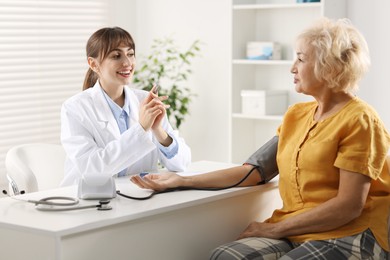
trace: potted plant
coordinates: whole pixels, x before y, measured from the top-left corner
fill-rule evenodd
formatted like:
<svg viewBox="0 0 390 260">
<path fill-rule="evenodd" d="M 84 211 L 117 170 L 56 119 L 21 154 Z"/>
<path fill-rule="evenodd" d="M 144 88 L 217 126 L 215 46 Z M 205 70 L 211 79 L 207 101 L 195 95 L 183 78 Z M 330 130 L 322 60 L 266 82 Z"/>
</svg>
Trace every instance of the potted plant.
<svg viewBox="0 0 390 260">
<path fill-rule="evenodd" d="M 146 58 L 142 58 L 137 61 L 138 65 L 134 75 L 133 81 L 136 87 L 149 91 L 153 85 L 159 85 L 159 95 L 166 95 L 170 97 L 165 103 L 171 106 L 167 110 L 167 115 L 172 125 L 178 130 L 185 118 L 189 113 L 189 105 L 195 95 L 187 85 L 187 81 L 192 71 L 190 67 L 192 59 L 200 55 L 200 40 L 195 40 L 188 49 L 181 52 L 171 37 L 165 37 L 167 38 L 155 39 L 151 47 L 151 53 Z"/>
</svg>

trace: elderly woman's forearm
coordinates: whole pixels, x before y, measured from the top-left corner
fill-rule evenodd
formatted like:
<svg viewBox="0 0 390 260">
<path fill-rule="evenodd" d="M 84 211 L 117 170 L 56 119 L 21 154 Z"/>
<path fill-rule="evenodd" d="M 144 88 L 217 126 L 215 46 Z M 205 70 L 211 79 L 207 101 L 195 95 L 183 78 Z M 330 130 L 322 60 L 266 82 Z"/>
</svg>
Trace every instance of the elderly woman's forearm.
<svg viewBox="0 0 390 260">
<path fill-rule="evenodd" d="M 218 188 L 227 187 L 237 183 L 245 177 L 254 166 L 250 165 L 243 165 L 240 166 L 219 170 L 198 175 L 190 176 L 186 177 L 184 181 L 184 186 L 188 187 L 205 188 Z M 260 182 L 261 180 L 260 176 L 256 169 L 248 176 L 248 178 L 238 186 L 253 186 Z"/>
</svg>

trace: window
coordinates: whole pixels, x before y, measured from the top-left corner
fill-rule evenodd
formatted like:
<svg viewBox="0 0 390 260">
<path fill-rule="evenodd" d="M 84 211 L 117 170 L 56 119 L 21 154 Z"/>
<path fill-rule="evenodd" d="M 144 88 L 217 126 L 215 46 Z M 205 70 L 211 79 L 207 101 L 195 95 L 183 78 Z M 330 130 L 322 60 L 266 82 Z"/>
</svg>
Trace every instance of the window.
<svg viewBox="0 0 390 260">
<path fill-rule="evenodd" d="M 87 68 L 85 53 L 86 42 L 90 35 L 99 28 L 107 26 L 109 13 L 107 0 L 48 0 L 44 1 L 34 0 L 0 0 L 0 177 L 5 178 L 5 156 L 8 149 L 15 145 L 33 142 L 60 143 L 60 111 L 62 102 L 69 97 L 81 91 L 82 85 Z M 0 184 L 4 185 L 7 180 L 0 178 Z"/>
</svg>

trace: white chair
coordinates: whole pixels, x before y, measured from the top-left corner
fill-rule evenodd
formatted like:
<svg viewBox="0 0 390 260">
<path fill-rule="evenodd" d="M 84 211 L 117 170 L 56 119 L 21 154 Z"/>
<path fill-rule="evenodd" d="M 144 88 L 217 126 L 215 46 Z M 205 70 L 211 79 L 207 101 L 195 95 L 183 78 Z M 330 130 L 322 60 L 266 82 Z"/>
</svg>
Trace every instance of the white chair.
<svg viewBox="0 0 390 260">
<path fill-rule="evenodd" d="M 34 143 L 30 144 L 19 145 L 12 148 L 7 152 L 5 162 L 8 180 L 10 181 L 11 188 L 15 191 L 23 191 L 27 193 L 55 188 L 59 187 L 61 181 L 64 175 L 64 164 L 66 156 L 65 152 L 62 146 L 57 144 Z"/>
</svg>

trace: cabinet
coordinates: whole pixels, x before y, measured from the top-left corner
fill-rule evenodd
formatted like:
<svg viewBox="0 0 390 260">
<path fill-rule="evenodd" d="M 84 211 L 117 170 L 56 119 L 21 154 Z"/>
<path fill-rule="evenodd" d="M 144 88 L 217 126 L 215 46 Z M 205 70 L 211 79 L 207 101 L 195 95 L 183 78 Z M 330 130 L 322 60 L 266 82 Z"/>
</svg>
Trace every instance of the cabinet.
<svg viewBox="0 0 390 260">
<path fill-rule="evenodd" d="M 294 58 L 294 41 L 297 35 L 314 21 L 323 16 L 331 18 L 340 18 L 346 16 L 346 0 L 321 0 L 321 2 L 299 3 L 295 0 L 232 0 L 232 53 L 231 76 L 232 74 L 230 93 L 231 128 L 230 135 L 231 142 L 230 153 L 231 163 L 241 163 L 246 159 L 258 148 L 274 135 L 282 121 L 282 115 L 246 115 L 241 112 L 242 102 L 240 94 L 242 90 L 285 90 L 288 96 L 286 107 L 297 102 L 312 100 L 312 98 L 295 92 L 292 75 L 290 71 Z M 281 60 L 252 60 L 246 59 L 246 44 L 253 41 L 264 42 L 278 42 L 281 46 Z"/>
</svg>

